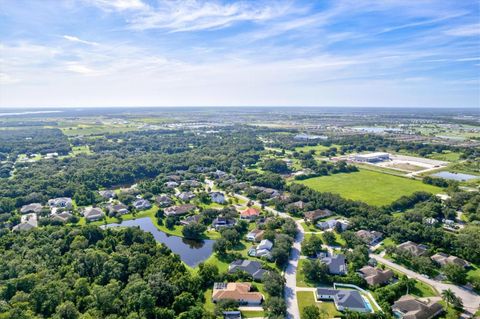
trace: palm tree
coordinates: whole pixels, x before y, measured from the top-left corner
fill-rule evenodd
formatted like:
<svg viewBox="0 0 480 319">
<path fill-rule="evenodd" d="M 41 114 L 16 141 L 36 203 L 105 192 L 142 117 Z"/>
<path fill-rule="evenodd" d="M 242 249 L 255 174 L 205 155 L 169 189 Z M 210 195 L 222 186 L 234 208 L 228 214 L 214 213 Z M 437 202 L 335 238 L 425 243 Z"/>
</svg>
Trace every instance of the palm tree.
<svg viewBox="0 0 480 319">
<path fill-rule="evenodd" d="M 441 295 L 443 300 L 446 302 L 447 308 L 448 308 L 450 304 L 454 304 L 457 299 L 457 298 L 454 292 L 450 289 L 445 289 L 447 290 L 442 291 Z"/>
</svg>

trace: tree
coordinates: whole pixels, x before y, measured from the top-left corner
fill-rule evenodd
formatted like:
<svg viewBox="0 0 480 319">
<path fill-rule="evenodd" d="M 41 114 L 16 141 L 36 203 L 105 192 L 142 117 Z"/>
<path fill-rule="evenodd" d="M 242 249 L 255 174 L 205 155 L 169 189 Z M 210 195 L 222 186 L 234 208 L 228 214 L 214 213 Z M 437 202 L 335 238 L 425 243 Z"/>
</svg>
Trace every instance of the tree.
<svg viewBox="0 0 480 319">
<path fill-rule="evenodd" d="M 321 238 L 314 234 L 311 237 L 306 240 L 305 239 L 302 243 L 301 250 L 303 255 L 314 257 L 318 252 L 322 251 L 322 243 L 323 245 Z"/>
<path fill-rule="evenodd" d="M 455 303 L 457 299 L 457 297 L 454 292 L 450 289 L 445 289 L 447 290 L 442 291 L 441 295 L 443 300 L 446 302 L 447 308 Z"/>
<path fill-rule="evenodd" d="M 264 284 L 264 288 L 267 293 L 271 296 L 275 296 L 280 297 L 283 295 L 284 286 L 285 284 L 285 280 L 283 276 L 274 271 L 267 271 L 263 276 L 262 281 Z"/>
<path fill-rule="evenodd" d="M 272 297 L 268 299 L 267 299 L 264 305 L 264 308 L 269 318 L 274 317 L 285 317 L 286 313 L 286 304 L 283 298 L 279 297 Z"/>
<path fill-rule="evenodd" d="M 214 315 L 217 317 L 223 317 L 223 313 L 224 311 L 228 311 L 237 310 L 240 304 L 236 301 L 231 299 L 223 299 L 218 301 L 215 305 L 214 311 Z"/>
<path fill-rule="evenodd" d="M 320 318 L 320 312 L 319 308 L 315 305 L 309 305 L 305 307 L 302 312 L 302 318 L 307 319 L 316 319 Z"/>
<path fill-rule="evenodd" d="M 184 226 L 182 230 L 182 233 L 186 239 L 201 239 L 203 235 L 203 234 L 206 230 L 207 229 L 205 225 L 198 223 L 194 222 Z"/>
<path fill-rule="evenodd" d="M 79 313 L 73 302 L 69 301 L 66 301 L 57 307 L 55 317 L 59 319 L 76 319 L 79 317 Z"/>
<path fill-rule="evenodd" d="M 173 304 L 173 308 L 177 314 L 188 310 L 195 302 L 195 300 L 193 296 L 190 292 L 186 292 L 184 291 L 179 295 L 175 297 Z"/>
<path fill-rule="evenodd" d="M 317 259 L 313 260 L 307 260 L 303 264 L 302 269 L 304 273 L 306 278 L 311 282 L 316 283 L 329 283 L 330 279 L 327 265 L 321 261 Z"/>
<path fill-rule="evenodd" d="M 447 264 L 443 267 L 443 271 L 447 278 L 449 280 L 457 284 L 462 285 L 466 283 L 467 278 L 467 274 L 464 268 L 459 265 L 455 264 Z"/>
<path fill-rule="evenodd" d="M 198 271 L 198 275 L 201 281 L 202 286 L 205 288 L 210 287 L 215 281 L 219 274 L 219 270 L 217 266 L 212 264 L 206 263 L 208 264 L 202 263 L 200 263 L 198 267 L 199 267 Z"/>
<path fill-rule="evenodd" d="M 322 236 L 325 242 L 329 245 L 335 245 L 336 243 L 336 238 L 333 232 L 327 232 L 329 231 L 322 233 Z"/>
</svg>

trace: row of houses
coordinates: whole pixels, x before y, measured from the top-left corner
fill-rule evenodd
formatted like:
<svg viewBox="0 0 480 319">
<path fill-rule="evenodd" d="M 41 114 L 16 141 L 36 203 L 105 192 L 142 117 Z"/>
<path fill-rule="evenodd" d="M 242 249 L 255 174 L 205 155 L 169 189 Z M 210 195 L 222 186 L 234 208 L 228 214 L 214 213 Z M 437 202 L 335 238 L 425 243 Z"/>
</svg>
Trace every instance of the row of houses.
<svg viewBox="0 0 480 319">
<path fill-rule="evenodd" d="M 441 266 L 444 266 L 448 264 L 455 264 L 467 269 L 471 265 L 466 261 L 458 257 L 450 255 L 443 253 L 438 253 L 429 257 L 435 262 Z M 417 244 L 411 241 L 407 241 L 397 246 L 397 249 L 409 252 L 413 257 L 428 256 L 428 247 L 422 244 Z"/>
</svg>

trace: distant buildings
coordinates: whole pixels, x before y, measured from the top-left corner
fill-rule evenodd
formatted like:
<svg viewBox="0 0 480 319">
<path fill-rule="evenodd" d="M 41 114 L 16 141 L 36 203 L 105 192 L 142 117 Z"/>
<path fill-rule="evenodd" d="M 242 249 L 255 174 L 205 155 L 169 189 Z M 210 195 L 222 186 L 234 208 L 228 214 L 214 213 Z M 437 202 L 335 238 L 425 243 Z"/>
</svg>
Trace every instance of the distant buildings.
<svg viewBox="0 0 480 319">
<path fill-rule="evenodd" d="M 366 302 L 359 292 L 355 290 L 343 290 L 323 288 L 317 288 L 315 291 L 316 298 L 318 301 L 322 300 L 326 300 L 333 301 L 337 310 L 342 311 L 348 310 L 358 312 L 372 312 L 370 308 L 367 306 Z"/>
<path fill-rule="evenodd" d="M 111 203 L 106 206 L 106 207 L 109 213 L 109 215 L 117 215 L 115 214 L 123 215 L 129 213 L 128 206 L 127 206 L 121 203 L 119 203 L 115 204 Z"/>
<path fill-rule="evenodd" d="M 221 204 L 225 204 L 227 201 L 224 194 L 220 192 L 211 192 L 210 195 L 211 201 L 215 203 Z"/>
<path fill-rule="evenodd" d="M 256 229 L 251 231 L 246 235 L 246 238 L 248 241 L 259 242 L 263 239 L 264 230 Z"/>
<path fill-rule="evenodd" d="M 194 193 L 190 192 L 183 192 L 177 195 L 177 197 L 183 201 L 188 201 L 196 197 L 196 195 Z"/>
<path fill-rule="evenodd" d="M 252 284 L 248 283 L 215 283 L 213 288 L 212 297 L 212 301 L 215 303 L 221 300 L 234 300 L 242 305 L 260 305 L 263 300 L 263 295 L 258 292 L 250 292 Z"/>
<path fill-rule="evenodd" d="M 212 225 L 217 231 L 224 228 L 230 228 L 236 225 L 236 220 L 234 219 L 221 216 L 218 216 L 212 223 Z"/>
<path fill-rule="evenodd" d="M 348 229 L 349 223 L 347 220 L 339 220 L 334 219 L 326 221 L 317 223 L 316 226 L 322 230 L 326 230 L 335 229 L 337 226 L 338 223 L 340 228 L 343 231 L 347 229 Z"/>
<path fill-rule="evenodd" d="M 443 308 L 441 304 L 437 302 L 432 301 L 428 299 L 418 299 L 410 295 L 405 295 L 396 301 L 392 307 L 392 311 L 395 317 L 401 319 L 429 319 L 433 318 L 437 316 L 443 312 Z"/>
<path fill-rule="evenodd" d="M 100 191 L 99 192 L 100 196 L 101 196 L 106 199 L 112 199 L 116 197 L 115 191 L 113 190 L 102 190 Z"/>
<path fill-rule="evenodd" d="M 357 154 L 354 156 L 354 160 L 358 162 L 366 162 L 373 163 L 378 162 L 385 161 L 390 159 L 390 155 L 389 153 L 379 152 L 373 152 L 375 153 L 361 154 Z"/>
<path fill-rule="evenodd" d="M 173 204 L 173 200 L 167 195 L 163 194 L 158 196 L 157 195 L 156 201 L 159 207 L 167 207 L 172 205 Z"/>
<path fill-rule="evenodd" d="M 322 135 L 316 135 L 301 133 L 303 134 L 298 134 L 295 136 L 294 137 L 295 140 L 327 140 L 328 138 L 328 136 Z"/>
<path fill-rule="evenodd" d="M 27 231 L 33 228 L 38 227 L 38 221 L 37 214 L 35 213 L 29 213 L 22 216 L 20 224 L 17 225 L 12 228 L 12 231 Z"/>
</svg>

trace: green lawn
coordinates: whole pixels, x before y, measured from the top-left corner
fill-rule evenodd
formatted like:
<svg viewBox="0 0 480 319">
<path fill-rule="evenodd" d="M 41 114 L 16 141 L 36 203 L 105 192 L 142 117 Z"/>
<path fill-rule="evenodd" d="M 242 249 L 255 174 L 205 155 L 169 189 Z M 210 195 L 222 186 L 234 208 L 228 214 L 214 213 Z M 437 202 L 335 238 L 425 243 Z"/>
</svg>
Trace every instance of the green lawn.
<svg viewBox="0 0 480 319">
<path fill-rule="evenodd" d="M 404 195 L 409 195 L 417 191 L 424 191 L 434 193 L 442 192 L 441 188 L 425 184 L 420 181 L 400 177 L 367 170 L 360 170 L 360 172 L 335 174 L 334 175 L 317 177 L 298 182 L 318 191 L 336 193 L 346 198 L 363 201 L 368 204 L 378 206 L 387 205 Z"/>
<path fill-rule="evenodd" d="M 243 318 L 261 318 L 265 316 L 265 315 L 264 311 L 241 311 L 242 317 Z"/>
<path fill-rule="evenodd" d="M 297 294 L 298 304 L 301 316 L 303 318 L 302 314 L 305 307 L 311 305 L 316 305 L 325 316 L 327 318 L 333 318 L 337 316 L 342 315 L 336 309 L 333 302 L 315 302 L 314 292 L 310 292 L 299 291 Z"/>
<path fill-rule="evenodd" d="M 460 158 L 461 153 L 459 152 L 443 151 L 445 152 L 439 153 L 433 153 L 429 155 L 428 154 L 428 158 L 445 161 L 451 162 L 455 162 L 459 160 Z"/>
</svg>

